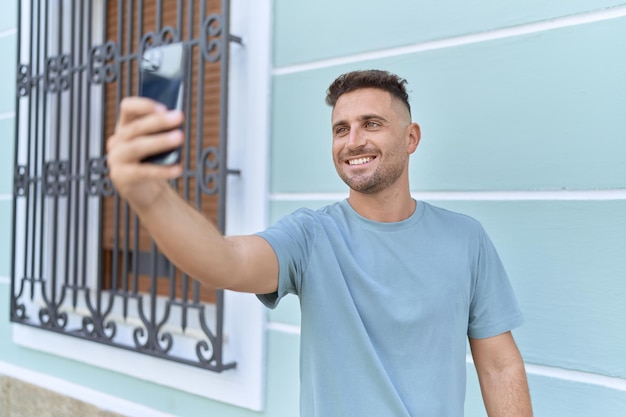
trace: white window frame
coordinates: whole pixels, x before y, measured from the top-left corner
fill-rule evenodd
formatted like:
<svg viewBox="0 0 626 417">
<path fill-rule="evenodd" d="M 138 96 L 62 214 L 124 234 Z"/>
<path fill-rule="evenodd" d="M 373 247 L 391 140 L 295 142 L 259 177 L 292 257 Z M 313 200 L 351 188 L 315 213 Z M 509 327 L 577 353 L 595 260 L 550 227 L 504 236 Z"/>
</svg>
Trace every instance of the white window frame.
<svg viewBox="0 0 626 417">
<path fill-rule="evenodd" d="M 225 291 L 224 324 L 224 362 L 237 361 L 236 368 L 217 373 L 154 357 L 14 323 L 12 327 L 13 340 L 17 345 L 71 359 L 208 398 L 259 411 L 264 410 L 265 392 L 265 362 L 266 310 L 254 295 Z M 231 4 L 231 32 L 243 39 L 243 45 L 231 44 L 229 84 L 229 167 L 241 170 L 241 175 L 230 177 L 228 181 L 226 234 L 233 235 L 254 233 L 266 227 L 268 220 L 268 194 L 269 130 L 271 67 L 271 0 L 234 0 Z M 93 27 L 94 34 L 102 33 L 102 19 L 96 19 L 100 23 Z M 102 13 L 102 2 L 95 1 L 94 12 L 99 4 Z M 27 53 L 27 43 L 22 43 L 23 53 Z"/>
</svg>

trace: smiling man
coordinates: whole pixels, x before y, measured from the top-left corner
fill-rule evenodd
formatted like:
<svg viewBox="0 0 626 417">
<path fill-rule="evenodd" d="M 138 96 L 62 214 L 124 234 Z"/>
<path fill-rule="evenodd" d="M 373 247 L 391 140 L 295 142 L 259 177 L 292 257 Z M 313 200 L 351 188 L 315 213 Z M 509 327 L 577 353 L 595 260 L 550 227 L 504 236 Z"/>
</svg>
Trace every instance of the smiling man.
<svg viewBox="0 0 626 417">
<path fill-rule="evenodd" d="M 183 116 L 141 98 L 129 98 L 122 103 L 119 125 L 108 143 L 110 174 L 120 194 L 128 200 L 165 254 L 184 271 L 211 286 L 255 293 L 271 309 L 289 292 L 299 296 L 301 309 L 301 417 L 359 416 L 388 417 L 432 416 L 458 417 L 463 415 L 466 379 L 466 345 L 468 338 L 489 417 L 530 417 L 532 413 L 523 361 L 510 332 L 523 321 L 503 266 L 487 234 L 475 219 L 414 200 L 410 193 L 408 169 L 410 157 L 420 142 L 420 127 L 412 121 L 405 80 L 382 70 L 349 72 L 336 79 L 328 90 L 327 103 L 332 106 L 332 153 L 337 172 L 350 189 L 347 199 L 317 210 L 302 209 L 280 220 L 277 224 L 254 236 L 223 237 L 211 224 L 176 195 L 165 180 L 181 174 L 181 168 L 140 163 L 146 156 L 179 146 L 183 137 L 177 129 Z M 192 239 L 197 243 L 190 248 L 185 243 Z"/>
<path fill-rule="evenodd" d="M 401 89 L 388 91 L 369 87 L 352 90 L 345 85 L 355 81 L 358 73 L 345 75 L 331 86 L 327 98 L 327 103 L 334 107 L 332 112 L 333 154 L 336 169 L 340 177 L 350 188 L 349 202 L 356 211 L 368 217 L 365 211 L 377 210 L 384 218 L 371 217 L 373 220 L 386 221 L 403 220 L 414 211 L 415 203 L 411 198 L 409 190 L 408 167 L 409 157 L 417 148 L 420 138 L 420 130 L 418 125 L 412 122 L 406 94 Z M 401 213 L 394 213 L 395 206 L 400 209 Z M 398 204 L 390 205 L 391 200 Z M 372 71 L 366 74 L 378 74 Z"/>
</svg>

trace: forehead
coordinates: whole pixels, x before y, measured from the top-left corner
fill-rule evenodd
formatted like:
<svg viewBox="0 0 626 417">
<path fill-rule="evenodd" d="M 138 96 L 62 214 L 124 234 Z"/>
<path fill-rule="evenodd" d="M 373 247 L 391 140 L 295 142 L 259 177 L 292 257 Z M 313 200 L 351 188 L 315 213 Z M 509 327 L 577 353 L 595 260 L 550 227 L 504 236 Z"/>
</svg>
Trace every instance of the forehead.
<svg viewBox="0 0 626 417">
<path fill-rule="evenodd" d="M 363 88 L 341 95 L 337 100 L 332 112 L 332 121 L 334 121 L 358 117 L 366 114 L 368 115 L 377 114 L 389 118 L 401 117 L 408 113 L 401 101 L 396 98 L 390 93 L 384 90 L 375 88 Z"/>
</svg>

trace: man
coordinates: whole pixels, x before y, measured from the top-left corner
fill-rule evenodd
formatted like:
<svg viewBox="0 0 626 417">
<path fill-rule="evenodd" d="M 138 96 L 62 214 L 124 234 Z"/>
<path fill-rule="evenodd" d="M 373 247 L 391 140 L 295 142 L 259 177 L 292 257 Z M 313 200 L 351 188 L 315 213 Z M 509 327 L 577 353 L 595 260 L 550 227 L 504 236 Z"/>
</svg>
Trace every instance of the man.
<svg viewBox="0 0 626 417">
<path fill-rule="evenodd" d="M 283 219 L 274 226 L 254 236 L 223 237 L 208 221 L 178 197 L 165 180 L 181 175 L 181 167 L 140 164 L 145 157 L 180 145 L 184 139 L 177 128 L 184 117 L 140 97 L 123 100 L 118 128 L 108 142 L 110 174 L 120 194 L 129 201 L 162 250 L 180 268 L 210 286 L 256 293 L 265 304 L 273 308 L 287 292 L 299 295 L 301 307 L 301 413 L 302 417 L 363 416 L 462 416 L 465 391 L 465 351 L 468 336 L 488 415 L 528 417 L 532 414 L 523 362 L 510 331 L 523 321 L 509 283 L 496 252 L 480 224 L 468 217 L 413 200 L 410 194 L 408 168 L 409 158 L 420 142 L 420 127 L 412 121 L 404 80 L 388 72 L 372 70 L 347 73 L 335 80 L 328 90 L 327 103 L 332 106 L 332 153 L 337 173 L 350 188 L 348 199 L 316 211 L 302 209 Z M 192 248 L 183 243 L 190 240 L 196 241 Z"/>
</svg>

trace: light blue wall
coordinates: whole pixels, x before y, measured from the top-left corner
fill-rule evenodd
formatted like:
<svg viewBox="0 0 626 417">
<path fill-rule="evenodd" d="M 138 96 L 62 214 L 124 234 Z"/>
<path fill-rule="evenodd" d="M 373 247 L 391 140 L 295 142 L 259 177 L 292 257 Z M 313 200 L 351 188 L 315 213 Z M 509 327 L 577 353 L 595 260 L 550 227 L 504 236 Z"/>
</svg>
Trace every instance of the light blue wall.
<svg viewBox="0 0 626 417">
<path fill-rule="evenodd" d="M 3 4 L 3 9 L 0 15 L 0 54 L 6 58 L 0 68 L 0 200 L 0 290 L 9 286 L 6 282 L 10 274 L 11 238 L 12 204 L 10 197 L 12 190 L 14 135 L 14 119 L 13 115 L 15 103 L 15 53 L 16 38 L 15 34 L 17 10 L 17 0 L 9 0 Z M 8 297 L 0 298 L 0 306 L 8 306 Z M 0 329 L 7 326 L 6 321 L 0 321 Z M 0 348 L 5 340 L 3 337 L 0 342 Z M 8 307 L 2 309 L 8 313 Z M 4 350 L 0 349 L 0 355 Z"/>
<path fill-rule="evenodd" d="M 626 378 L 626 364 L 624 347 L 626 343 L 622 318 L 626 317 L 626 286 L 621 282 L 626 275 L 626 247 L 623 243 L 626 235 L 626 201 L 450 202 L 432 202 L 451 209 L 464 212 L 480 219 L 498 247 L 503 260 L 507 266 L 518 295 L 525 307 L 526 324 L 516 332 L 518 340 L 522 346 L 527 360 L 533 363 Z"/>
<path fill-rule="evenodd" d="M 522 2 L 484 0 L 471 2 L 456 0 L 408 2 L 403 0 L 388 0 L 378 5 L 354 1 L 319 0 L 314 2 L 297 0 L 275 0 L 275 65 L 279 67 L 354 54 L 379 50 L 446 38 L 537 22 L 623 5 L 623 0 L 583 0 L 557 1 L 529 0 Z"/>
<path fill-rule="evenodd" d="M 328 193 L 338 198 L 346 193 L 345 185 L 336 177 L 330 154 L 330 109 L 324 104 L 325 90 L 338 74 L 354 69 L 383 68 L 408 78 L 414 119 L 421 124 L 423 138 L 410 166 L 413 191 L 439 193 L 447 198 L 430 202 L 478 218 L 497 245 L 526 316 L 526 324 L 514 333 L 530 370 L 529 380 L 536 416 L 626 416 L 626 197 L 626 129 L 623 118 L 626 100 L 626 17 L 605 18 L 604 12 L 624 16 L 625 1 L 435 2 L 408 2 L 392 0 L 375 7 L 363 7 L 363 2 L 306 2 L 276 0 L 275 33 L 271 167 L 271 222 L 302 206 L 319 207 L 329 202 Z M 467 416 L 486 416 L 473 366 L 468 364 Z M 298 300 L 290 299 L 269 316 L 273 322 L 293 325 L 299 322 Z M 488 196 L 474 201 L 463 201 L 464 192 Z M 448 38 L 458 46 L 442 48 L 435 41 Z M 574 200 L 561 190 L 582 192 Z M 480 33 L 485 42 L 473 42 Z M 434 49 L 418 47 L 425 42 Z"/>
<path fill-rule="evenodd" d="M 626 152 L 626 127 L 622 120 L 623 110 L 626 106 L 626 74 L 623 55 L 615 51 L 626 50 L 626 17 L 534 34 L 432 51 L 284 75 L 274 79 L 274 96 L 277 103 L 293 101 L 297 90 L 297 105 L 285 106 L 274 114 L 274 146 L 272 150 L 272 189 L 277 192 L 336 192 L 344 189 L 343 183 L 337 179 L 330 157 L 330 110 L 323 105 L 324 91 L 338 73 L 357 68 L 379 67 L 398 72 L 409 80 L 414 119 L 421 124 L 423 137 L 412 165 L 413 187 L 422 190 L 498 190 L 618 188 L 623 186 L 626 172 L 623 156 Z M 294 125 L 304 126 L 295 131 Z"/>
</svg>

